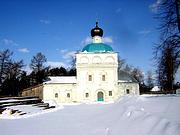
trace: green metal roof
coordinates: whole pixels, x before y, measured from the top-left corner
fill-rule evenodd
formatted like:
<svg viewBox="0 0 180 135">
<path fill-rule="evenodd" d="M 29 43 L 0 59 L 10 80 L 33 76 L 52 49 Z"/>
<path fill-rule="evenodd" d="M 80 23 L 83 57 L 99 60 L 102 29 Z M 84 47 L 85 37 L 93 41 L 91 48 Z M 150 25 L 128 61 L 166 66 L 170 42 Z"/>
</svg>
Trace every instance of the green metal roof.
<svg viewBox="0 0 180 135">
<path fill-rule="evenodd" d="M 102 43 L 93 43 L 86 45 L 82 50 L 82 52 L 113 52 L 113 51 L 112 47 L 106 44 Z"/>
</svg>

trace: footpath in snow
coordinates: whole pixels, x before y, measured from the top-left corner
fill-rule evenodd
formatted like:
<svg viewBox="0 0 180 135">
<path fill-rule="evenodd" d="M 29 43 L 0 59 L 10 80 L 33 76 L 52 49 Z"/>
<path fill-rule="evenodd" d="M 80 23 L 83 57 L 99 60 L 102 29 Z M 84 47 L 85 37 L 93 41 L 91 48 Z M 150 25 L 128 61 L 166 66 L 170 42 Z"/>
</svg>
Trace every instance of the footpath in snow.
<svg viewBox="0 0 180 135">
<path fill-rule="evenodd" d="M 41 110 L 37 111 L 37 110 L 33 113 L 22 116 L 18 116 L 18 119 L 14 118 L 15 119 L 6 118 L 1 116 L 0 121 L 0 129 L 4 129 L 1 131 L 1 135 L 8 135 L 13 134 L 22 135 L 26 134 L 27 135 L 180 135 L 180 107 L 179 109 L 180 101 L 180 96 L 174 95 L 165 95 L 153 96 L 145 95 L 143 96 L 126 96 L 121 98 L 114 103 L 106 104 L 90 104 L 68 105 L 64 105 L 57 109 L 45 113 Z M 33 109 L 30 110 L 33 111 Z"/>
</svg>

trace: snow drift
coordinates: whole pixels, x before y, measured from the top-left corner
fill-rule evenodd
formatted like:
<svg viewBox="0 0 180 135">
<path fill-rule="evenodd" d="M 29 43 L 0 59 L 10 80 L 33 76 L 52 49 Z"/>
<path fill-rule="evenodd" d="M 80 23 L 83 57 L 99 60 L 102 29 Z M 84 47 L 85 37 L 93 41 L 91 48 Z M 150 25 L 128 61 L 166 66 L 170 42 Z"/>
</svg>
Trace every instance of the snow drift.
<svg viewBox="0 0 180 135">
<path fill-rule="evenodd" d="M 12 134 L 25 135 L 23 134 L 30 135 L 34 134 L 39 135 L 179 135 L 180 133 L 180 116 L 179 118 L 180 110 L 179 106 L 180 102 L 180 97 L 176 95 L 169 95 L 165 96 L 161 95 L 162 96 L 127 96 L 120 98 L 117 102 L 109 104 L 82 104 L 74 106 L 75 105 L 64 105 L 64 107 L 59 110 L 53 111 L 51 113 L 47 113 L 27 118 L 28 119 L 15 119 L 11 120 L 7 119 L 0 119 L 0 128 L 4 130 L 1 131 L 1 135 L 8 135 Z"/>
</svg>

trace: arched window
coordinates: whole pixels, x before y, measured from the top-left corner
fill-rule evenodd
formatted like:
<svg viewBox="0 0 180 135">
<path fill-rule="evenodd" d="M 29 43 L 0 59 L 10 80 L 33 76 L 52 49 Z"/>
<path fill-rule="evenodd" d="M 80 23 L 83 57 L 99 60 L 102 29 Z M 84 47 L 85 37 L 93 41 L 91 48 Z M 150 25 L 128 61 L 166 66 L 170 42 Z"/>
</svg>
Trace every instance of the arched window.
<svg viewBox="0 0 180 135">
<path fill-rule="evenodd" d="M 55 93 L 55 98 L 58 98 L 58 93 Z"/>
<path fill-rule="evenodd" d="M 97 93 L 97 101 L 104 101 L 104 96 L 103 91 L 102 93 L 101 91 Z"/>
</svg>

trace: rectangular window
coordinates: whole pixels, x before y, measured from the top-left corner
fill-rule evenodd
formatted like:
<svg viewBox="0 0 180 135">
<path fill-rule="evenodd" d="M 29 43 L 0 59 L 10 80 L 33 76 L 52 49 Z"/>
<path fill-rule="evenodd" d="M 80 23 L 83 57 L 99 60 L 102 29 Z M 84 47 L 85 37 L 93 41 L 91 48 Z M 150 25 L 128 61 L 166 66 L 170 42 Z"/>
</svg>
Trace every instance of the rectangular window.
<svg viewBox="0 0 180 135">
<path fill-rule="evenodd" d="M 85 93 L 86 98 L 90 97 L 89 96 L 89 93 Z"/>
<path fill-rule="evenodd" d="M 102 81 L 105 81 L 106 80 L 105 75 L 102 75 Z"/>
<path fill-rule="evenodd" d="M 126 89 L 126 94 L 130 94 L 130 90 L 128 89 Z"/>
<path fill-rule="evenodd" d="M 70 93 L 67 93 L 67 97 L 70 98 Z"/>
<path fill-rule="evenodd" d="M 55 93 L 55 98 L 58 98 L 58 93 Z"/>
<path fill-rule="evenodd" d="M 91 81 L 92 81 L 92 75 L 89 75 L 88 80 Z"/>
<path fill-rule="evenodd" d="M 109 96 L 112 96 L 112 91 L 109 91 Z"/>
</svg>

